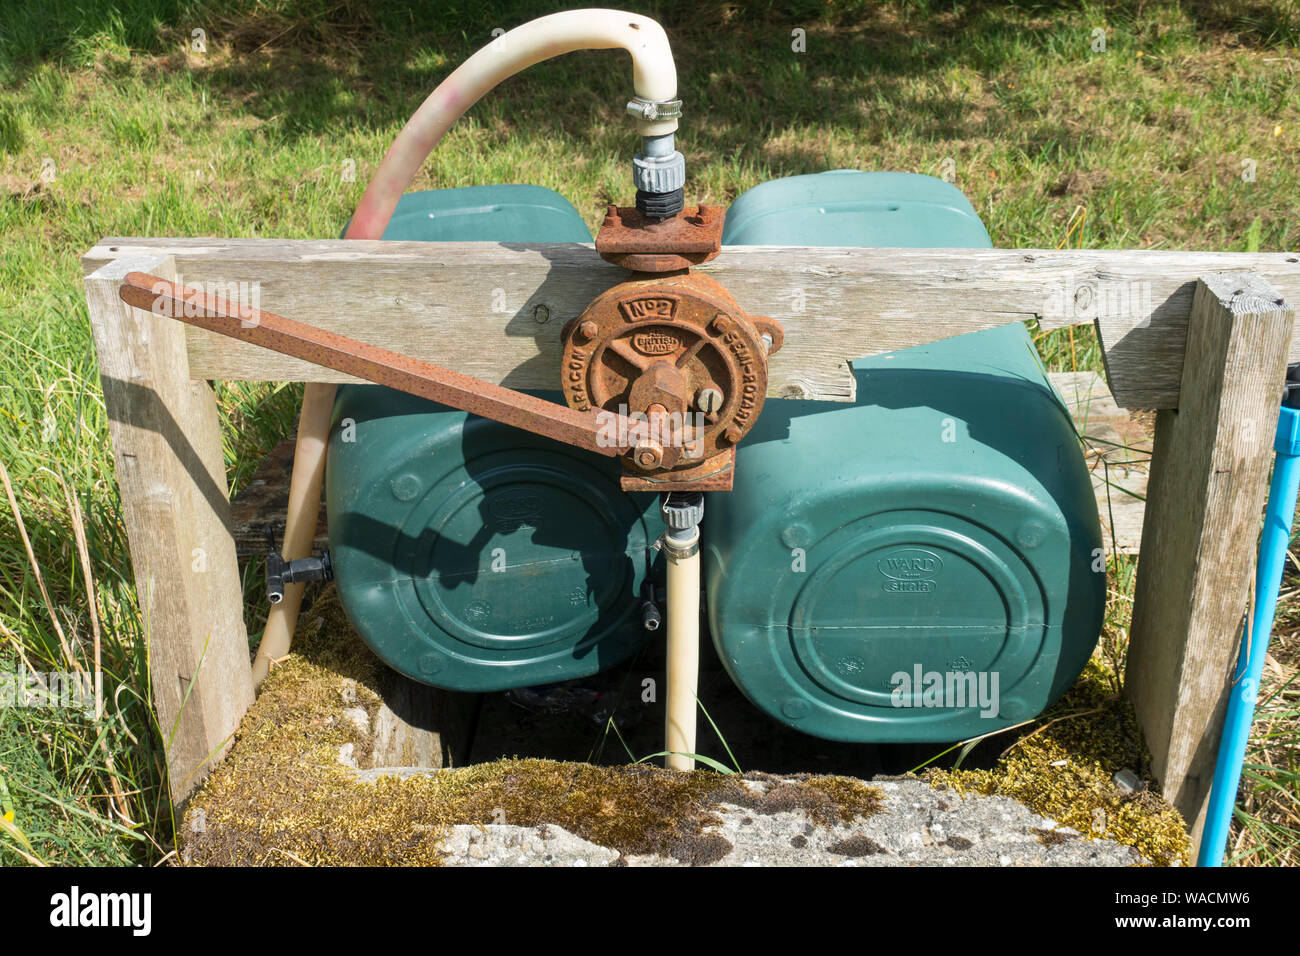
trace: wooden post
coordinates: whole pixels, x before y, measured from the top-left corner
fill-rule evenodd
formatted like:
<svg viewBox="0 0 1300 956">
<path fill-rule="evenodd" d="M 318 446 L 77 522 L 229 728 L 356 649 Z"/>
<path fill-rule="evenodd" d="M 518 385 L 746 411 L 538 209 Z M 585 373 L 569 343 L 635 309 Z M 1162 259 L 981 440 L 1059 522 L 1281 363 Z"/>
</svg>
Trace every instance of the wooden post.
<svg viewBox="0 0 1300 956">
<path fill-rule="evenodd" d="M 1199 841 L 1226 702 L 1228 671 L 1235 657 L 1252 584 L 1254 560 L 1293 323 L 1293 309 L 1255 272 L 1231 272 L 1205 276 L 1197 283 L 1190 315 L 1178 407 L 1158 414 L 1127 661 L 1126 688 L 1140 720 L 1164 794 L 1190 824 L 1194 843 Z"/>
<path fill-rule="evenodd" d="M 122 507 L 148 648 L 153 701 L 166 749 L 173 800 L 183 801 L 230 745 L 233 733 L 253 698 L 250 664 L 217 411 L 212 389 L 204 380 L 192 381 L 183 324 L 129 307 L 118 298 L 120 279 L 131 269 L 174 279 L 176 270 L 170 255 L 117 259 L 86 277 L 85 284 L 115 458 Z"/>
</svg>

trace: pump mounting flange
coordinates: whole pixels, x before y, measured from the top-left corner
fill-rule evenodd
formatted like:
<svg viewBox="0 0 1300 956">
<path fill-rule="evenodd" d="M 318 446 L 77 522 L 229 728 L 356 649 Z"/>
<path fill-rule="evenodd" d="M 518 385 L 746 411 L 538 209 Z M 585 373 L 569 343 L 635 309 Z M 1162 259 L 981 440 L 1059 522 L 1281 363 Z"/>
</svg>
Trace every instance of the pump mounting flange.
<svg viewBox="0 0 1300 956">
<path fill-rule="evenodd" d="M 684 208 L 674 216 L 661 219 L 647 216 L 635 207 L 619 207 L 611 203 L 595 241 L 596 250 L 605 260 L 636 272 L 655 273 L 676 272 L 710 260 L 720 252 L 725 211 L 721 207 L 702 205 Z"/>
</svg>

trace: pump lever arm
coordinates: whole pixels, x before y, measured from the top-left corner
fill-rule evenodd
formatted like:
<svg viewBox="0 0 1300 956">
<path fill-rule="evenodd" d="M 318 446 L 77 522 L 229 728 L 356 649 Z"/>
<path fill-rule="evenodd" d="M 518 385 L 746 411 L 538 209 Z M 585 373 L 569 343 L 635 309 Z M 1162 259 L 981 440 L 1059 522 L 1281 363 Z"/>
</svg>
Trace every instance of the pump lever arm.
<svg viewBox="0 0 1300 956">
<path fill-rule="evenodd" d="M 636 436 L 639 426 L 610 412 L 582 412 L 258 309 L 227 303 L 223 298 L 143 272 L 127 273 L 118 294 L 127 304 L 360 378 L 396 389 L 611 457 L 627 452 L 632 446 L 603 437 Z"/>
</svg>

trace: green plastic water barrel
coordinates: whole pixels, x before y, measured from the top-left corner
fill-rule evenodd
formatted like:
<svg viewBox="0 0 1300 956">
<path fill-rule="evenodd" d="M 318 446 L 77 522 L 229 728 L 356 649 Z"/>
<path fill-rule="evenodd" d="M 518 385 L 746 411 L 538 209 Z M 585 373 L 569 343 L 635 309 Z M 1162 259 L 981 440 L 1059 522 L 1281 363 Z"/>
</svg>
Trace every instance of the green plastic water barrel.
<svg viewBox="0 0 1300 956">
<path fill-rule="evenodd" d="M 618 462 L 381 386 L 341 386 L 328 450 L 326 493 L 331 553 L 340 600 L 359 633 L 388 665 L 416 680 L 457 691 L 493 691 L 587 676 L 622 660 L 645 641 L 637 598 L 650 567 L 660 523 L 654 494 L 626 495 L 620 490 Z M 555 192 L 532 186 L 506 185 L 443 190 L 406 195 L 383 238 L 435 241 L 592 241 L 575 208 Z M 562 404 L 560 393 L 534 393 Z"/>
<path fill-rule="evenodd" d="M 526 242 L 591 242 L 593 238 L 580 214 L 563 196 L 548 188 L 523 184 L 503 184 L 431 190 L 403 195 L 383 235 L 384 240 Z"/>
<path fill-rule="evenodd" d="M 727 211 L 722 242 L 726 245 L 909 247 L 990 247 L 988 232 L 964 195 L 955 187 L 936 178 L 908 173 L 837 170 L 774 180 L 755 186 L 737 198 Z"/>
<path fill-rule="evenodd" d="M 776 719 L 820 738 L 862 742 L 921 742 L 964 739 L 1031 718 L 1062 693 L 1078 675 L 1097 642 L 1104 612 L 1105 579 L 1096 502 L 1070 417 L 1052 389 L 1027 332 L 1017 324 L 856 361 L 857 401 L 849 405 L 772 400 L 739 448 L 734 491 L 709 495 L 702 535 L 708 612 L 714 644 L 729 674 L 753 704 Z M 953 186 L 921 175 L 839 172 L 764 183 L 738 199 L 727 222 L 731 243 L 837 245 L 988 246 L 988 237 L 970 205 Z"/>
</svg>

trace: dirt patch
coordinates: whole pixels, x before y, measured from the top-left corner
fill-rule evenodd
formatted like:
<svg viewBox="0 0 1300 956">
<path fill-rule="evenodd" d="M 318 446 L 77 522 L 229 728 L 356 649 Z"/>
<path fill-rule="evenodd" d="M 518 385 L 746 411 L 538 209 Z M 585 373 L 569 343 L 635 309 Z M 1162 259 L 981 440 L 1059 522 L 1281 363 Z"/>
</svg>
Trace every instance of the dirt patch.
<svg viewBox="0 0 1300 956">
<path fill-rule="evenodd" d="M 1086 199 L 1094 192 L 1107 186 L 1110 180 L 1110 172 L 1103 170 L 1075 170 L 1067 173 L 1046 189 L 1047 195 L 1058 198 L 1067 196 L 1077 199 Z"/>
<path fill-rule="evenodd" d="M 876 814 L 883 808 L 879 790 L 860 781 L 842 777 L 797 775 L 779 777 L 759 772 L 750 772 L 742 778 L 751 784 L 729 801 L 762 814 L 770 814 L 803 810 L 816 825 L 829 826 Z"/>
<path fill-rule="evenodd" d="M 864 835 L 855 835 L 831 844 L 828 848 L 831 852 L 852 858 L 879 854 L 887 852 L 884 847 L 874 840 Z"/>
</svg>

